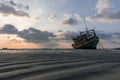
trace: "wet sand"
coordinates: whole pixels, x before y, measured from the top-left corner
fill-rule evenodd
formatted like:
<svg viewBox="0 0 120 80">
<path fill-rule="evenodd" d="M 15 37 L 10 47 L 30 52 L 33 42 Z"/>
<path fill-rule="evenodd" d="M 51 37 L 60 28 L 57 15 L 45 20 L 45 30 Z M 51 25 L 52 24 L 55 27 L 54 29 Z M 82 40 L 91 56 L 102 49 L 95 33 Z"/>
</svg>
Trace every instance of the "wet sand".
<svg viewBox="0 0 120 80">
<path fill-rule="evenodd" d="M 15 51 L 1 51 L 0 56 L 0 80 L 120 80 L 120 50 L 77 50 L 67 49 L 55 50 L 51 49 L 53 50 L 41 50 Z"/>
</svg>

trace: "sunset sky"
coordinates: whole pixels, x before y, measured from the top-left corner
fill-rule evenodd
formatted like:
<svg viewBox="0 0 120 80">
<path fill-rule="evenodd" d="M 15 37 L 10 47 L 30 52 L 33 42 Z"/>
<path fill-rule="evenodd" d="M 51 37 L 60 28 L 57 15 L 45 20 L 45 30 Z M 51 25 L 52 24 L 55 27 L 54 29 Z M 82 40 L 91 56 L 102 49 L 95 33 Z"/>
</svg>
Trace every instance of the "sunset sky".
<svg viewBox="0 0 120 80">
<path fill-rule="evenodd" d="M 9 48 L 72 48 L 71 45 L 73 42 L 71 38 L 78 33 L 85 30 L 85 24 L 84 26 L 85 20 L 88 28 L 89 29 L 93 29 L 94 27 L 96 31 L 98 36 L 100 37 L 100 41 L 105 48 L 113 48 L 120 47 L 120 0 L 0 0 L 0 48 L 6 47 Z"/>
</svg>

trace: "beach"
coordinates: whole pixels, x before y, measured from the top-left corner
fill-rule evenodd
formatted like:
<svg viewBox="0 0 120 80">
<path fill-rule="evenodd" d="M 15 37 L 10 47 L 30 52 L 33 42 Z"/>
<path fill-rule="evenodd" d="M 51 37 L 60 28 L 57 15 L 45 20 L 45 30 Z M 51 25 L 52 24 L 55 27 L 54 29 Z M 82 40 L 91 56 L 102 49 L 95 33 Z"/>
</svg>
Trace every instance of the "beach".
<svg viewBox="0 0 120 80">
<path fill-rule="evenodd" d="M 38 50 L 1 50 L 0 55 L 0 80 L 120 80 L 120 50 L 84 50 L 66 49 L 42 49 Z"/>
</svg>

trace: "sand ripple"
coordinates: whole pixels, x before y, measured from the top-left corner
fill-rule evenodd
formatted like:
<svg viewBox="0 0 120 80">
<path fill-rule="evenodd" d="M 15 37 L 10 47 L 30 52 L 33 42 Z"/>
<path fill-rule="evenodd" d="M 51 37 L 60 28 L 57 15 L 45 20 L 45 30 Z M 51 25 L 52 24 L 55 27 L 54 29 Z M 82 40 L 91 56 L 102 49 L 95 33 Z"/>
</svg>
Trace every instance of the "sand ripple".
<svg viewBox="0 0 120 80">
<path fill-rule="evenodd" d="M 44 51 L 35 52 L 17 53 L 0 53 L 0 80 L 120 80 L 120 55 L 119 51 L 112 51 L 94 50 L 54 50 L 48 50 L 48 52 Z"/>
</svg>

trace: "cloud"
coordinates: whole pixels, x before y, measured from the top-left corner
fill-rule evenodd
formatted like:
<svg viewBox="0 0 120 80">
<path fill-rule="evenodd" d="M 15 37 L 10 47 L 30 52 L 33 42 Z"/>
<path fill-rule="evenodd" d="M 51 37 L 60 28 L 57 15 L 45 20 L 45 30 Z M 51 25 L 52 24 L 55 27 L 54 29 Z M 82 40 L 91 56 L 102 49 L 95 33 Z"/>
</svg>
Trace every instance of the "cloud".
<svg viewBox="0 0 120 80">
<path fill-rule="evenodd" d="M 29 17 L 29 13 L 28 15 L 26 12 L 18 10 L 18 12 L 14 7 L 4 4 L 1 3 L 0 6 L 0 13 L 4 14 L 2 15 L 7 15 L 7 16 L 11 15 L 23 17 Z"/>
<path fill-rule="evenodd" d="M 111 0 L 98 0 L 98 3 L 96 5 L 97 14 L 93 16 L 90 16 L 86 17 L 86 20 L 91 21 L 99 21 L 103 22 L 110 21 L 120 21 L 120 11 L 114 11 L 116 10 L 111 11 L 109 10 L 111 2 L 109 1 Z"/>
<path fill-rule="evenodd" d="M 49 40 L 51 40 L 49 39 L 56 36 L 52 33 L 45 31 L 41 31 L 34 28 L 28 28 L 30 29 L 26 29 L 24 30 L 19 32 L 18 35 L 18 36 L 23 38 L 27 40 L 28 42 L 32 42 L 36 43 L 45 42 Z"/>
<path fill-rule="evenodd" d="M 5 24 L 7 25 L 3 25 L 5 26 L 0 29 L 0 34 L 11 34 L 18 35 L 18 37 L 20 37 L 24 39 L 28 42 L 38 43 L 43 42 L 49 41 L 51 37 L 52 38 L 56 37 L 57 36 L 53 34 L 53 33 L 45 31 L 41 31 L 37 29 L 33 28 L 25 29 L 21 31 L 19 31 L 15 28 L 16 27 L 10 24 Z"/>
<path fill-rule="evenodd" d="M 67 40 L 73 40 L 71 39 L 79 34 L 80 33 L 68 31 L 64 33 L 66 41 Z"/>
<path fill-rule="evenodd" d="M 17 4 L 12 0 L 10 0 L 10 4 L 16 6 Z"/>
<path fill-rule="evenodd" d="M 55 22 L 56 16 L 57 15 L 51 14 L 49 18 L 48 17 L 48 21 L 53 22 Z"/>
<path fill-rule="evenodd" d="M 38 15 L 37 17 L 35 17 L 36 22 L 37 21 L 41 21 L 41 19 Z"/>
<path fill-rule="evenodd" d="M 118 32 L 112 33 L 98 32 L 97 31 L 97 35 L 98 35 L 100 39 L 100 43 L 102 43 L 103 47 L 106 48 L 115 48 L 120 47 L 119 43 L 120 45 L 120 33 Z"/>
<path fill-rule="evenodd" d="M 19 8 L 28 10 L 29 8 L 29 6 L 27 4 L 26 6 L 20 3 L 17 3 L 12 0 L 8 0 L 10 1 L 3 1 L 4 4 L 8 5 Z"/>
<path fill-rule="evenodd" d="M 110 33 L 101 32 L 97 33 L 98 37 L 99 35 L 100 41 L 102 44 L 104 48 L 115 48 L 120 47 L 119 43 L 120 45 L 120 33 L 118 32 L 114 33 Z"/>
<path fill-rule="evenodd" d="M 79 14 L 75 14 L 72 16 L 68 14 L 64 14 L 64 19 L 60 22 L 62 25 L 73 26 L 77 25 L 81 20 L 82 22 L 82 19 L 80 15 Z"/>
<path fill-rule="evenodd" d="M 99 21 L 103 22 L 110 21 L 120 21 L 120 11 L 116 11 L 118 12 L 106 12 L 99 14 L 98 14 L 94 16 L 90 16 L 86 17 L 86 20 L 91 21 Z"/>
<path fill-rule="evenodd" d="M 9 24 L 5 24 L 7 25 L 3 25 L 5 26 L 1 28 L 0 31 L 1 34 L 17 34 L 18 32 L 17 28 L 14 27 L 16 26 Z"/>
<path fill-rule="evenodd" d="M 73 37 L 78 35 L 80 33 L 69 31 L 65 32 L 61 32 L 61 34 L 60 34 L 55 37 L 57 40 L 65 41 L 68 40 L 66 41 L 71 41 Z"/>
<path fill-rule="evenodd" d="M 63 32 L 63 30 L 57 30 L 57 32 Z"/>
<path fill-rule="evenodd" d="M 61 33 L 57 35 L 56 35 L 50 32 L 46 31 L 42 31 L 31 27 L 32 28 L 25 29 L 21 31 L 18 31 L 18 30 L 15 26 L 10 24 L 8 24 L 4 25 L 0 30 L 0 33 L 1 35 L 4 34 L 8 36 L 7 38 L 11 40 L 10 41 L 17 43 L 19 43 L 19 42 L 24 40 L 25 42 L 30 43 L 34 43 L 39 45 L 39 44 L 41 45 L 42 43 L 42 47 L 60 47 L 61 45 L 63 46 L 65 45 L 61 43 L 67 43 L 66 46 L 69 44 L 72 44 L 73 43 L 72 38 L 80 34 L 78 33 L 80 32 L 74 32 L 70 31 L 64 32 L 61 30 L 59 30 L 57 31 Z M 120 45 L 117 44 L 120 44 L 120 33 L 118 32 L 112 33 L 108 33 L 97 31 L 96 30 L 97 35 L 101 38 L 99 39 L 102 40 L 103 45 L 109 45 L 109 46 L 107 46 L 108 48 L 111 44 L 111 46 L 117 47 L 120 47 Z M 13 38 L 9 37 L 9 35 L 17 35 Z M 19 38 L 21 39 L 18 39 Z"/>
<path fill-rule="evenodd" d="M 15 39 L 11 39 L 10 42 L 21 43 L 23 41 Z"/>
<path fill-rule="evenodd" d="M 76 17 L 76 20 L 82 21 L 82 17 L 78 14 L 73 15 Z"/>
<path fill-rule="evenodd" d="M 64 25 L 72 26 L 77 25 L 78 21 L 77 20 L 72 18 L 67 18 L 69 19 L 63 19 L 65 20 L 61 21 L 61 24 Z"/>
<path fill-rule="evenodd" d="M 110 6 L 110 0 L 98 0 L 98 4 L 97 2 L 96 7 L 98 13 L 102 13 L 107 10 Z"/>
</svg>

